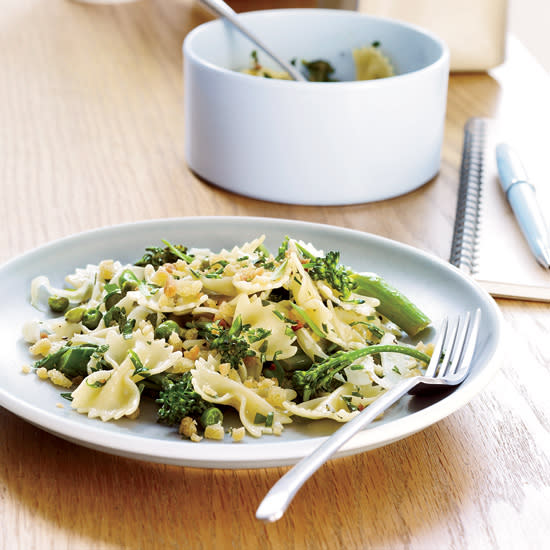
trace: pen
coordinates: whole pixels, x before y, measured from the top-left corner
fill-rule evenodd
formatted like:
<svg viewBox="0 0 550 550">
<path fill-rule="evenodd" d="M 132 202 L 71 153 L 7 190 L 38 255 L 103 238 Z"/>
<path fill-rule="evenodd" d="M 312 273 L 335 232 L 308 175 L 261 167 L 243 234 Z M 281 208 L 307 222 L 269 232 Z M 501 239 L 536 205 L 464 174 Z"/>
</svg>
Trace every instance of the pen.
<svg viewBox="0 0 550 550">
<path fill-rule="evenodd" d="M 550 240 L 547 228 L 537 201 L 535 188 L 529 181 L 527 175 L 518 155 L 509 145 L 503 143 L 496 146 L 496 156 L 498 171 L 502 187 L 519 225 L 537 261 L 546 269 L 550 269 Z"/>
</svg>

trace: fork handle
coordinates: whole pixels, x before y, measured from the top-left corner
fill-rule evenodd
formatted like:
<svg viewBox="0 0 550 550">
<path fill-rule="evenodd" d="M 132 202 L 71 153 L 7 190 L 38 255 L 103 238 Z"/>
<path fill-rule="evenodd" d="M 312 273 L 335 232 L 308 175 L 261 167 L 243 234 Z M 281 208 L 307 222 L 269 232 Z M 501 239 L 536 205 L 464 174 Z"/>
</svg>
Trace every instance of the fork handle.
<svg viewBox="0 0 550 550">
<path fill-rule="evenodd" d="M 406 393 L 420 382 L 421 376 L 403 380 L 366 408 L 352 420 L 340 428 L 322 444 L 309 455 L 305 457 L 276 482 L 261 502 L 256 512 L 256 518 L 266 522 L 273 522 L 281 518 L 295 495 L 302 486 L 332 455 L 354 435 L 371 422 Z"/>
</svg>

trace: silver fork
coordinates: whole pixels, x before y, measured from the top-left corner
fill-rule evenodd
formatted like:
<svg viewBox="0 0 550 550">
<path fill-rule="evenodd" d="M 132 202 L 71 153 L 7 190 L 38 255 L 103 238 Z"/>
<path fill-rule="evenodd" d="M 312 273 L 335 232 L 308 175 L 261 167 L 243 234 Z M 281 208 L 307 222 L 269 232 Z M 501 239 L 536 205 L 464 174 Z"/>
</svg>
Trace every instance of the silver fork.
<svg viewBox="0 0 550 550">
<path fill-rule="evenodd" d="M 433 390 L 440 386 L 452 386 L 460 384 L 469 374 L 480 324 L 481 313 L 478 308 L 472 316 L 470 312 L 461 317 L 457 317 L 456 321 L 450 328 L 447 317 L 443 320 L 431 359 L 424 375 L 405 379 L 389 390 L 352 420 L 341 427 L 321 445 L 309 455 L 305 457 L 276 482 L 261 502 L 256 512 L 256 518 L 266 522 L 274 522 L 281 518 L 295 495 L 305 482 L 345 443 L 354 435 L 371 422 L 406 393 L 422 393 L 428 390 Z"/>
</svg>

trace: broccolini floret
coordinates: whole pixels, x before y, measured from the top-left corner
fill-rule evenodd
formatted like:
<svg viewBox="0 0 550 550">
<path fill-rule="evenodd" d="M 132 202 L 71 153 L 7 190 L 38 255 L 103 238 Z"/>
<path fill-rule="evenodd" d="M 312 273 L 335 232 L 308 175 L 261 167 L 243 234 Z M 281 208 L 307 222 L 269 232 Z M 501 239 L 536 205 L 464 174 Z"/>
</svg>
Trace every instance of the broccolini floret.
<svg viewBox="0 0 550 550">
<path fill-rule="evenodd" d="M 309 262 L 303 265 L 313 280 L 324 280 L 336 290 L 340 292 L 343 298 L 347 299 L 355 288 L 355 284 L 351 277 L 351 272 L 346 268 L 339 264 L 339 252 L 333 251 L 329 251 L 325 257 L 312 258 Z"/>
<path fill-rule="evenodd" d="M 150 263 L 155 269 L 167 263 L 174 263 L 179 259 L 184 259 L 188 264 L 192 258 L 186 254 L 187 250 L 187 247 L 180 245 L 173 245 L 166 241 L 162 241 L 167 245 L 165 248 L 157 247 L 148 247 L 145 249 L 145 253 L 142 258 L 134 263 L 134 265 L 144 267 Z"/>
<path fill-rule="evenodd" d="M 165 424 L 172 425 L 178 425 L 184 417 L 191 417 L 198 420 L 205 411 L 213 405 L 206 401 L 193 389 L 191 372 L 186 372 L 179 380 L 175 381 L 170 378 L 163 379 L 163 388 L 159 393 L 156 403 L 161 405 L 157 413 L 159 421 Z"/>
<path fill-rule="evenodd" d="M 352 271 L 339 263 L 339 252 L 335 251 L 329 251 L 325 257 L 316 257 L 305 248 L 297 243 L 298 249 L 304 257 L 308 260 L 303 266 L 313 280 L 322 280 L 326 282 L 336 290 L 340 292 L 343 299 L 347 299 L 355 288 L 356 284 L 352 278 Z"/>
<path fill-rule="evenodd" d="M 229 328 L 224 328 L 220 322 L 207 323 L 202 330 L 202 333 L 209 343 L 210 349 L 215 349 L 219 351 L 221 357 L 221 361 L 229 363 L 233 368 L 237 368 L 245 357 L 255 355 L 255 351 L 251 349 L 249 340 L 246 336 L 246 332 L 250 327 L 248 324 L 243 326 L 241 317 L 237 316 Z"/>
</svg>

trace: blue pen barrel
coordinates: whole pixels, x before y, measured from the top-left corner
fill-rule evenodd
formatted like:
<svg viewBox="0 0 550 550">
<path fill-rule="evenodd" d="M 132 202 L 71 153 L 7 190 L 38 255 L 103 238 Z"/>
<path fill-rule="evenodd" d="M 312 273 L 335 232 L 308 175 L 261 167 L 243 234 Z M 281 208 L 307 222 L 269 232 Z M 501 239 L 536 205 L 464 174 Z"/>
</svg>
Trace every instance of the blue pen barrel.
<svg viewBox="0 0 550 550">
<path fill-rule="evenodd" d="M 539 249 L 543 249 L 548 246 L 548 242 L 544 242 L 543 238 L 547 233 L 547 228 L 539 208 L 535 191 L 532 185 L 527 182 L 518 182 L 509 187 L 507 194 L 508 200 L 513 210 L 519 225 L 530 247 L 534 252 Z"/>
<path fill-rule="evenodd" d="M 537 201 L 535 188 L 528 180 L 526 173 L 517 154 L 507 144 L 499 144 L 496 149 L 496 158 L 501 184 L 520 227 L 537 261 L 546 268 L 550 267 L 550 241 L 546 224 Z"/>
</svg>

